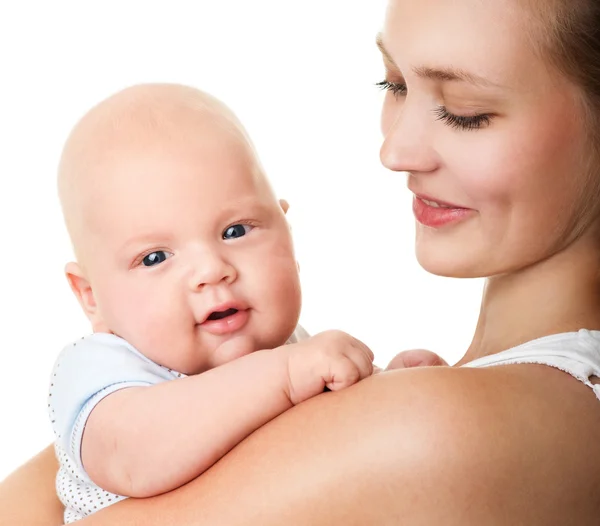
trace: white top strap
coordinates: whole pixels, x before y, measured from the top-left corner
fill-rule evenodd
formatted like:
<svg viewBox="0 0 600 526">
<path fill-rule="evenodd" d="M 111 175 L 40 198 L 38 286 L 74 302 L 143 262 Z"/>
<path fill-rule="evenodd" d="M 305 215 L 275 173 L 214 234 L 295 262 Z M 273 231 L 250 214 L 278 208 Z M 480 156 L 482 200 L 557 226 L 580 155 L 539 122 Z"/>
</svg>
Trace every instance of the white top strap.
<svg viewBox="0 0 600 526">
<path fill-rule="evenodd" d="M 600 400 L 600 385 L 594 385 L 589 379 L 594 376 L 600 377 L 600 331 L 593 331 L 582 329 L 577 332 L 563 333 L 537 339 L 496 354 L 477 359 L 463 365 L 463 367 L 486 367 L 496 365 L 527 363 L 533 363 L 552 366 L 570 374 L 592 389 Z"/>
</svg>

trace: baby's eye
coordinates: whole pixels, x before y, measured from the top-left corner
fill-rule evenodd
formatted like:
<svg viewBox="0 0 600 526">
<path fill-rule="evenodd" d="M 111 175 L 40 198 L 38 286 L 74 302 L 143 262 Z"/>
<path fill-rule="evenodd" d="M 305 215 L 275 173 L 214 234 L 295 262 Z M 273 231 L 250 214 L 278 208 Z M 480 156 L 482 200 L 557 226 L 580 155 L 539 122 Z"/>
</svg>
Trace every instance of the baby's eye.
<svg viewBox="0 0 600 526">
<path fill-rule="evenodd" d="M 163 262 L 172 255 L 163 250 L 159 250 L 151 253 L 145 256 L 142 261 L 142 265 L 148 267 L 155 266 Z"/>
<path fill-rule="evenodd" d="M 238 238 L 244 236 L 254 228 L 252 225 L 244 224 L 237 224 L 229 227 L 224 231 L 223 235 L 223 239 L 225 240 Z"/>
</svg>

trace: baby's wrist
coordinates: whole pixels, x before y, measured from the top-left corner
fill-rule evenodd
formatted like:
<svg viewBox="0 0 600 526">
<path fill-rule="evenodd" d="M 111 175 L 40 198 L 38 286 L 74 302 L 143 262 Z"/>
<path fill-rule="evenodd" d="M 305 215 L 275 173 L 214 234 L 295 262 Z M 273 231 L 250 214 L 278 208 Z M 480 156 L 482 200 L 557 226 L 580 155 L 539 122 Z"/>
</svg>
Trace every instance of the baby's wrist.
<svg viewBox="0 0 600 526">
<path fill-rule="evenodd" d="M 270 379 L 275 380 L 278 391 L 283 394 L 287 404 L 291 407 L 295 404 L 293 400 L 293 396 L 294 391 L 291 378 L 290 366 L 291 348 L 296 344 L 286 344 L 276 348 L 257 351 L 257 353 L 263 353 L 267 356 L 271 366 L 268 367 Z"/>
</svg>

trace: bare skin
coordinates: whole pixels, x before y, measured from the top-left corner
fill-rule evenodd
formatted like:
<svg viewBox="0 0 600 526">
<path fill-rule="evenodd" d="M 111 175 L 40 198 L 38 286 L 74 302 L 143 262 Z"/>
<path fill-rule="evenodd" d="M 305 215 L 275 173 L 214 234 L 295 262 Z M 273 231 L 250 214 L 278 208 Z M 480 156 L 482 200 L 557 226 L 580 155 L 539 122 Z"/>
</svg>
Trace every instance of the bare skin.
<svg viewBox="0 0 600 526">
<path fill-rule="evenodd" d="M 54 452 L 54 447 L 50 445 L 3 481 L 0 485 L 0 523 L 22 524 L 46 526 L 63 524 L 63 505 L 58 501 L 54 487 L 58 466 Z M 434 353 L 420 349 L 400 352 L 389 364 L 385 370 L 424 366 L 447 365 L 445 361 Z M 151 502 L 149 498 L 144 502 Z"/>
<path fill-rule="evenodd" d="M 589 390 L 557 371 L 535 366 L 480 371 L 420 369 L 374 378 L 348 391 L 346 397 L 323 397 L 264 428 L 203 479 L 153 503 L 134 502 L 88 520 L 89 526 L 116 523 L 133 525 L 147 514 L 158 518 L 154 524 L 226 524 L 236 525 L 292 523 L 296 525 L 431 524 L 470 525 L 531 524 L 535 525 L 596 524 L 600 508 L 588 491 L 597 484 L 600 462 L 588 456 L 600 435 L 600 413 Z M 319 431 L 310 435 L 292 436 L 290 432 L 294 420 Z M 586 412 L 583 421 L 573 414 L 574 407 L 579 407 Z M 253 468 L 248 471 L 238 469 L 240 460 Z M 570 444 L 557 455 L 556 443 Z M 423 393 L 423 384 L 436 385 L 429 393 Z M 469 403 L 474 395 L 486 403 Z M 268 461 L 264 456 L 266 444 L 270 448 Z M 231 506 L 231 495 L 235 495 L 236 506 Z M 529 418 L 532 413 L 540 416 L 539 420 Z"/>
<path fill-rule="evenodd" d="M 564 373 L 541 365 L 516 365 L 488 369 L 420 368 L 377 375 L 341 393 L 322 395 L 286 413 L 252 435 L 204 475 L 183 487 L 162 496 L 143 500 L 129 499 L 80 521 L 83 526 L 129 525 L 279 525 L 286 522 L 296 525 L 430 524 L 467 525 L 595 525 L 600 517 L 600 500 L 591 498 L 600 481 L 600 458 L 591 454 L 600 439 L 600 411 L 590 390 Z M 38 486 L 47 488 L 31 499 L 29 513 L 25 513 L 27 493 L 20 491 L 22 524 L 59 525 L 61 516 L 55 502 L 41 514 L 40 495 L 51 504 L 54 470 L 49 449 L 35 463 L 45 466 L 35 476 Z M 299 428 L 312 431 L 298 433 Z"/>
<path fill-rule="evenodd" d="M 480 369 L 453 367 L 415 368 L 376 375 L 341 393 L 328 393 L 297 407 L 258 430 L 201 477 L 168 494 L 150 499 L 125 501 L 81 521 L 83 526 L 122 525 L 337 525 L 523 525 L 532 526 L 597 525 L 600 521 L 600 455 L 596 454 L 600 432 L 600 404 L 590 388 L 561 371 L 540 365 L 512 365 Z M 391 0 L 381 40 L 388 90 L 382 118 L 382 163 L 391 170 L 409 174 L 409 190 L 426 198 L 470 210 L 470 220 L 446 230 L 417 225 L 417 256 L 423 267 L 436 274 L 458 277 L 488 277 L 475 336 L 462 362 L 493 354 L 537 337 L 585 328 L 600 329 L 598 214 L 583 207 L 582 193 L 586 180 L 585 132 L 577 102 L 578 90 L 529 48 L 519 3 L 509 0 L 482 2 L 478 0 Z M 484 78 L 483 83 L 451 80 L 451 71 Z M 50 494 L 53 472 L 44 471 Z M 482 121 L 472 120 L 474 115 L 489 115 Z"/>
<path fill-rule="evenodd" d="M 49 446 L 5 479 L 0 485 L 0 523 L 5 524 L 26 524 L 32 526 L 57 526 L 63 523 L 63 507 L 57 498 L 54 486 L 58 465 L 54 453 L 54 446 Z"/>
<path fill-rule="evenodd" d="M 163 494 L 194 479 L 249 434 L 285 410 L 323 392 L 324 387 L 336 392 L 372 374 L 373 353 L 364 344 L 340 331 L 329 331 L 295 343 L 288 342 L 298 323 L 301 301 L 298 267 L 283 204 L 277 201 L 242 126 L 226 107 L 210 95 L 186 86 L 167 84 L 142 84 L 120 91 L 95 106 L 78 122 L 68 139 L 61 159 L 58 181 L 64 215 L 78 260 L 67 264 L 66 273 L 72 288 L 95 332 L 114 335 L 109 341 L 129 344 L 152 361 L 188 377 L 157 385 L 130 385 L 119 382 L 121 389 L 94 404 L 81 439 L 81 462 L 95 485 L 117 495 L 142 498 Z M 54 401 L 64 396 L 80 408 L 73 386 L 73 378 L 89 373 L 102 378 L 97 362 L 90 358 L 70 369 L 68 358 L 53 373 Z M 79 503 L 75 489 L 58 493 L 68 506 L 67 519 Z M 108 371 L 123 366 L 119 359 L 108 366 L 110 353 L 105 347 L 100 353 Z M 50 407 L 55 424 L 71 410 Z M 68 356 L 85 357 L 85 349 L 72 345 Z M 66 437 L 69 432 L 55 427 L 55 437 Z M 59 448 L 69 447 L 58 439 Z"/>
</svg>

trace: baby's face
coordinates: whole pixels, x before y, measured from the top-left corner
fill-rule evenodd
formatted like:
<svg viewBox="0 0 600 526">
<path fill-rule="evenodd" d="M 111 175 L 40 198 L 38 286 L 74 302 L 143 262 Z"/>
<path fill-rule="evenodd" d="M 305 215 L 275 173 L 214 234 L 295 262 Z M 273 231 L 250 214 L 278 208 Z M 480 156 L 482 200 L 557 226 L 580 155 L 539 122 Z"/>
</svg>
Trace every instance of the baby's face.
<svg viewBox="0 0 600 526">
<path fill-rule="evenodd" d="M 291 335 L 298 321 L 301 300 L 298 271 L 289 227 L 284 214 L 267 183 L 250 146 L 236 130 L 208 124 L 179 137 L 158 137 L 115 148 L 92 168 L 97 171 L 96 183 L 85 213 L 87 236 L 84 248 L 86 274 L 90 281 L 102 322 L 100 330 L 109 331 L 125 339 L 154 362 L 187 374 L 199 373 L 228 361 L 235 356 L 219 354 L 218 346 L 235 336 L 251 336 L 255 343 L 254 350 L 279 346 Z"/>
</svg>

